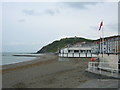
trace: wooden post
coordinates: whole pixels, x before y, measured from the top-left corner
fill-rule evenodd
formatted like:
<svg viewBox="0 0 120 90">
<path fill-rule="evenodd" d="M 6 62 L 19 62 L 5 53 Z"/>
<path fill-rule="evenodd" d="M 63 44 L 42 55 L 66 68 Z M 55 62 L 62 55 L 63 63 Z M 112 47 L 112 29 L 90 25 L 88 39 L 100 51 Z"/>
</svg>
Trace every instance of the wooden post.
<svg viewBox="0 0 120 90">
<path fill-rule="evenodd" d="M 87 54 L 86 52 L 86 56 L 87 58 Z"/>
<path fill-rule="evenodd" d="M 63 51 L 63 58 L 64 56 L 64 49 Z"/>
<path fill-rule="evenodd" d="M 73 56 L 74 58 L 74 54 L 73 52 Z"/>
<path fill-rule="evenodd" d="M 67 56 L 68 58 L 68 54 L 67 52 Z"/>
</svg>

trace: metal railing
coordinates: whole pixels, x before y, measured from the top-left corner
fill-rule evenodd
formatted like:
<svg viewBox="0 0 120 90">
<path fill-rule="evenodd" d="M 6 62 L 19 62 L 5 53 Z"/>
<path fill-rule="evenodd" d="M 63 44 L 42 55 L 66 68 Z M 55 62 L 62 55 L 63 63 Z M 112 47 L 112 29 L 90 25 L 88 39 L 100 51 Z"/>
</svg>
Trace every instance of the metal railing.
<svg viewBox="0 0 120 90">
<path fill-rule="evenodd" d="M 114 75 L 114 73 L 118 73 L 119 71 L 118 65 L 120 65 L 120 63 L 112 63 L 112 62 L 111 63 L 108 63 L 108 62 L 90 62 L 88 63 L 88 70 L 91 70 L 95 72 L 97 70 L 99 72 L 99 74 L 102 74 L 102 70 L 105 70 L 111 73 L 112 76 Z M 117 66 L 117 68 L 114 68 L 114 66 L 113 65 L 116 65 Z M 100 65 L 103 65 L 104 67 L 101 67 Z M 112 65 L 112 66 L 107 66 L 107 65 Z M 106 67 L 105 67 L 106 66 Z"/>
</svg>

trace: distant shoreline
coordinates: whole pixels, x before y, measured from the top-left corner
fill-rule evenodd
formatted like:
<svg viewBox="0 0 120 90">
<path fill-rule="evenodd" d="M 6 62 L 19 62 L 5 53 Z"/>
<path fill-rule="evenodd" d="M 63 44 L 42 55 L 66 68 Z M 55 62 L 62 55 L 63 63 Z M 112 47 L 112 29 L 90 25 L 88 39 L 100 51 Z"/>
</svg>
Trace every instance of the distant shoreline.
<svg viewBox="0 0 120 90">
<path fill-rule="evenodd" d="M 11 56 L 17 56 L 30 57 L 39 57 L 44 54 L 32 54 L 34 55 L 30 54 L 15 54 Z"/>
<path fill-rule="evenodd" d="M 15 63 L 8 64 L 2 65 L 1 64 L 2 68 L 3 71 L 7 69 L 15 68 L 21 66 L 32 64 L 37 63 L 43 61 L 45 61 L 49 58 L 43 58 L 50 55 L 42 54 L 44 55 L 33 56 L 35 55 L 26 55 L 25 56 L 30 57 L 35 57 L 37 58 L 27 61 L 26 61 Z M 25 55 L 19 55 L 17 56 L 21 56 L 20 57 Z"/>
</svg>

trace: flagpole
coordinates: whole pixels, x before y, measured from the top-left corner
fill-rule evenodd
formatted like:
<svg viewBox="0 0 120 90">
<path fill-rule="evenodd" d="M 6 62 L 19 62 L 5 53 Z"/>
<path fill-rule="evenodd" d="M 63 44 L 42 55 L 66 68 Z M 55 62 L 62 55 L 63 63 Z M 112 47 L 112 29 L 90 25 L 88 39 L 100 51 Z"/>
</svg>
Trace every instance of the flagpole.
<svg viewBox="0 0 120 90">
<path fill-rule="evenodd" d="M 101 30 L 102 33 L 102 40 L 100 40 L 101 41 L 101 47 L 100 46 L 101 54 L 102 54 L 102 58 L 103 60 L 102 61 L 104 61 L 104 31 L 103 31 L 103 21 L 102 20 L 100 24 L 99 30 Z M 102 29 L 102 30 L 101 29 Z"/>
<path fill-rule="evenodd" d="M 102 55 L 103 61 L 104 63 L 104 35 L 103 26 L 102 28 L 102 52 L 103 50 Z M 102 22 L 103 22 L 103 21 L 102 20 Z"/>
</svg>

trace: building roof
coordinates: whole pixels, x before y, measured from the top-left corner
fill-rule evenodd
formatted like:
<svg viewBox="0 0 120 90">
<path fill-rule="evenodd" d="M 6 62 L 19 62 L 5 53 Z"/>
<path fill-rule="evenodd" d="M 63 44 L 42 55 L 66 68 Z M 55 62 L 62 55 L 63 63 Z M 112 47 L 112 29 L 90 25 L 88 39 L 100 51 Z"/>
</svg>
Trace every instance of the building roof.
<svg viewBox="0 0 120 90">
<path fill-rule="evenodd" d="M 71 47 L 67 48 L 64 48 L 65 51 L 65 49 L 68 50 L 91 50 L 91 48 L 87 47 Z"/>
</svg>

